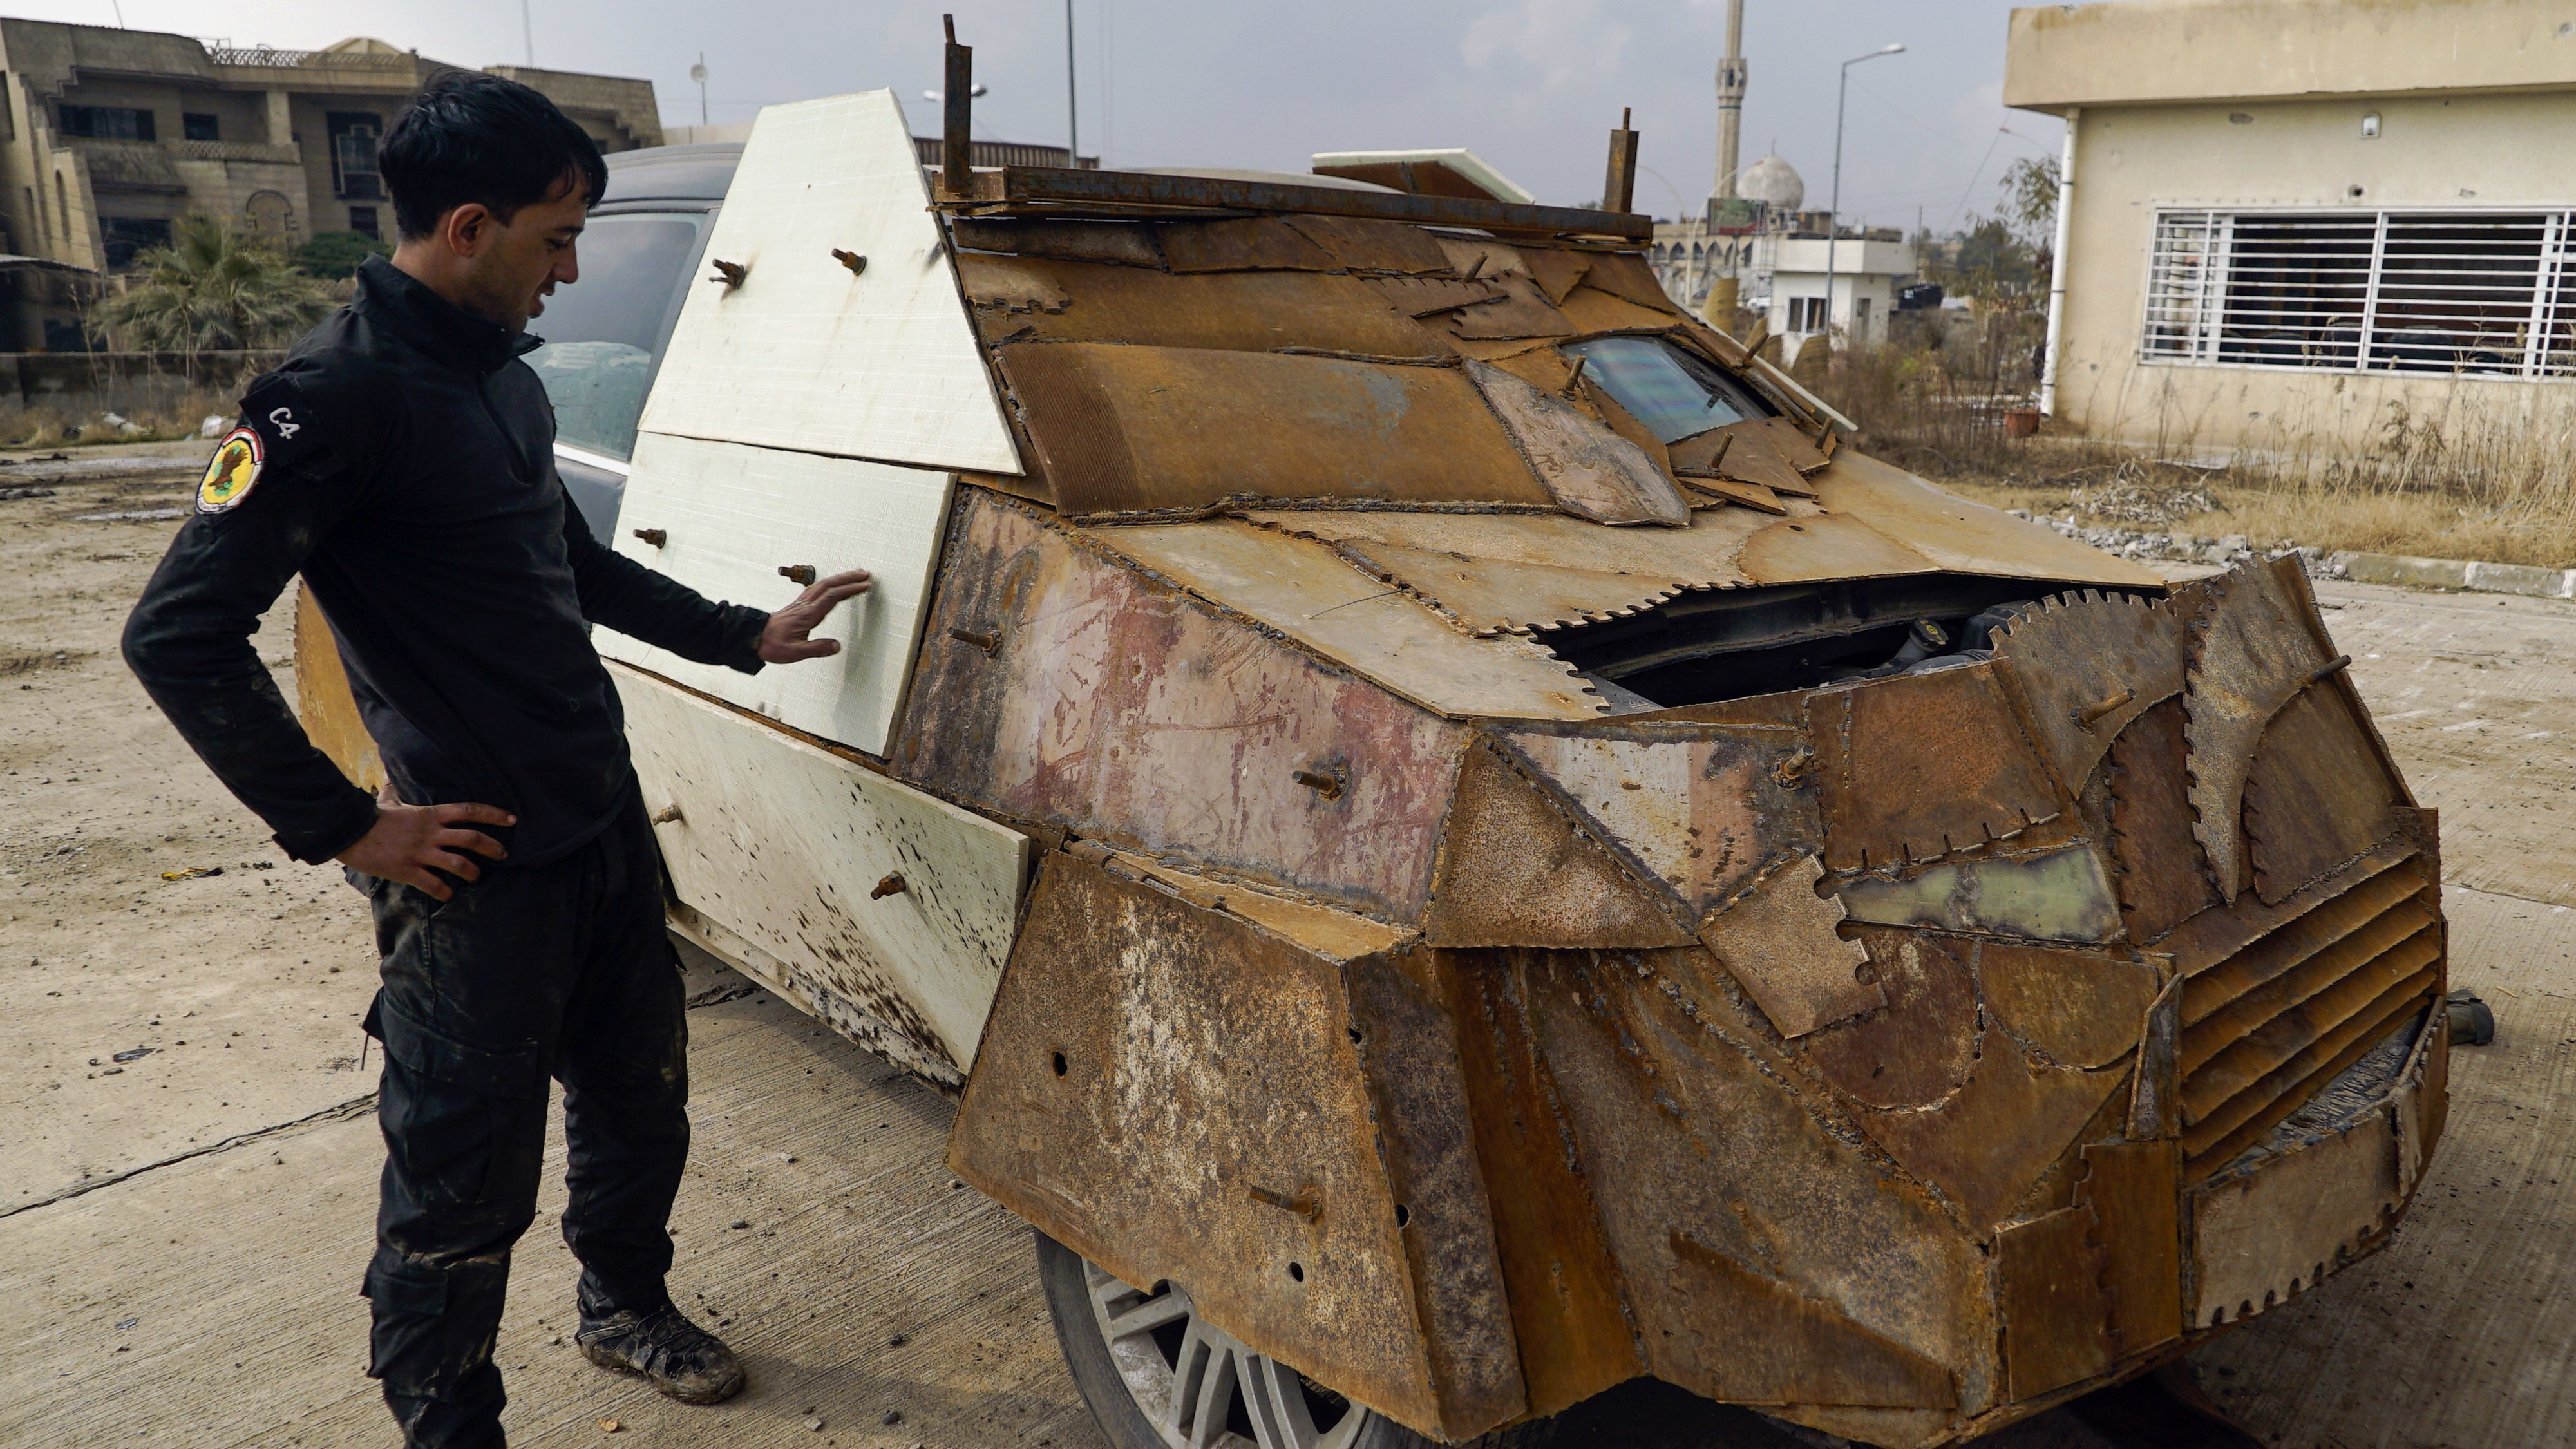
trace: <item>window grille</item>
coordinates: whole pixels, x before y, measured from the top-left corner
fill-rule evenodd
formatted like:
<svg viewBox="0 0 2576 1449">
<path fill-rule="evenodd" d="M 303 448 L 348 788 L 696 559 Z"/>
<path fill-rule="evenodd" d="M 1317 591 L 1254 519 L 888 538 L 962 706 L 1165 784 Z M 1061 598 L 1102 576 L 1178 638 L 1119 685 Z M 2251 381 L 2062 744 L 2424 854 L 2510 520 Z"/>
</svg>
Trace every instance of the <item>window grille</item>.
<svg viewBox="0 0 2576 1449">
<path fill-rule="evenodd" d="M 2422 372 L 2529 378 L 2576 376 L 2576 212 L 2355 211 L 2303 212 L 2169 211 L 2158 213 L 2140 348 L 2145 360 L 2343 371 Z"/>
</svg>

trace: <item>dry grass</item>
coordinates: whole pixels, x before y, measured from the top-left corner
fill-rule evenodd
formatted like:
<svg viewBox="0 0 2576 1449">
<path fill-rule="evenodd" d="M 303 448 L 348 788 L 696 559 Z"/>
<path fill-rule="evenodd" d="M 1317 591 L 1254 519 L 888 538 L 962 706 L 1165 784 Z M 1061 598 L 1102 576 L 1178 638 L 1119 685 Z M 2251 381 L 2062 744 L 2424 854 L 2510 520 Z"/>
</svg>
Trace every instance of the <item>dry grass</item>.
<svg viewBox="0 0 2576 1449">
<path fill-rule="evenodd" d="M 178 378 L 149 378 L 126 384 L 110 393 L 83 395 L 75 401 L 51 401 L 0 411 L 0 446 L 23 449 L 102 443 L 196 438 L 206 416 L 220 416 L 228 427 L 238 412 L 238 387 L 193 386 Z M 111 412 L 131 426 L 122 428 L 107 419 Z"/>
<path fill-rule="evenodd" d="M 2576 422 L 2554 425 L 2481 417 L 2412 418 L 2394 410 L 2364 450 L 2307 438 L 2258 454 L 2240 451 L 2221 467 L 2194 466 L 2190 442 L 2168 442 L 2157 459 L 2130 445 L 2072 436 L 2008 437 L 2002 412 L 2029 397 L 2028 346 L 2033 318 L 2000 318 L 1950 337 L 1943 348 L 1893 347 L 1836 359 L 1820 391 L 1863 426 L 1857 446 L 1983 502 L 2076 518 L 2084 524 L 2222 536 L 2241 533 L 2258 549 L 2291 545 L 2576 568 Z"/>
</svg>

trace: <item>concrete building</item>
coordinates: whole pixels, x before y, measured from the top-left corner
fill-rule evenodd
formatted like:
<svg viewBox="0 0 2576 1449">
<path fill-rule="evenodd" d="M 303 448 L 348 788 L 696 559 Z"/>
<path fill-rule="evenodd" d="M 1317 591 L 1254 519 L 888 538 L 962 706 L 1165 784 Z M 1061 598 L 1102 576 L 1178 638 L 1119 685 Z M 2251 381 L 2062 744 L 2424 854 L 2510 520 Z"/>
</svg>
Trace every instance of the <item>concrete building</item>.
<svg viewBox="0 0 2576 1449">
<path fill-rule="evenodd" d="M 2576 361 L 2576 57 L 2576 10 L 2539 0 L 2129 0 L 2015 10 L 2009 30 L 2006 104 L 2064 117 L 2069 128 L 2046 404 L 2083 431 L 2183 445 L 2333 452 L 2367 447 L 2398 417 L 2516 426 L 2564 413 Z"/>
<path fill-rule="evenodd" d="M 1793 358 L 1808 337 L 1832 330 L 1841 346 L 1868 347 L 1885 341 L 1897 282 L 1916 271 L 1910 247 L 1893 230 L 1872 230 L 1859 237 L 1847 236 L 1830 242 L 1823 236 L 1791 236 L 1778 241 L 1771 263 L 1769 331 L 1783 338 L 1785 353 Z"/>
<path fill-rule="evenodd" d="M 1702 309 L 1713 282 L 1728 277 L 1738 282 L 1738 305 L 1759 310 L 1768 306 L 1773 262 L 1779 242 L 1812 222 L 1820 236 L 1823 222 L 1818 214 L 1803 213 L 1804 180 L 1783 158 L 1771 153 L 1739 171 L 1725 174 L 1701 216 L 1658 223 L 1648 257 L 1668 295 L 1696 312 Z M 1751 229 L 1722 228 L 1717 224 L 1723 202 L 1750 203 Z"/>
<path fill-rule="evenodd" d="M 171 34 L 0 18 L 0 253 L 7 294 L 0 297 L 0 349 L 67 350 L 82 346 L 69 278 L 118 271 L 139 251 L 168 239 L 173 221 L 195 212 L 228 217 L 290 246 L 318 232 L 349 230 L 391 238 L 394 222 L 375 160 L 375 141 L 429 76 L 454 67 L 363 37 L 311 52 L 234 46 Z M 549 95 L 609 152 L 661 144 L 662 134 L 650 81 L 511 67 L 492 67 Z"/>
</svg>

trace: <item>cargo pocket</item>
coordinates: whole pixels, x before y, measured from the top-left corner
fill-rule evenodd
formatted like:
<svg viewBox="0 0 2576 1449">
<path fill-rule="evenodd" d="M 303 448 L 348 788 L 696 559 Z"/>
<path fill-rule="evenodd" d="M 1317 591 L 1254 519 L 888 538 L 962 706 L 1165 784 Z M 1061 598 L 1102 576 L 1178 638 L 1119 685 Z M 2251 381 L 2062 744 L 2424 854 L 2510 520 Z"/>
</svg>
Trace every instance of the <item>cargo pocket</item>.
<svg viewBox="0 0 2576 1449">
<path fill-rule="evenodd" d="M 393 1166 L 406 1190 L 428 1206 L 475 1207 L 495 1200 L 523 1177 L 532 1192 L 538 1168 L 548 1077 L 534 1040 L 495 1047 L 468 1044 L 420 1020 L 387 992 L 379 992 L 364 1027 L 384 1044 L 389 1063 L 378 1115 Z"/>
</svg>

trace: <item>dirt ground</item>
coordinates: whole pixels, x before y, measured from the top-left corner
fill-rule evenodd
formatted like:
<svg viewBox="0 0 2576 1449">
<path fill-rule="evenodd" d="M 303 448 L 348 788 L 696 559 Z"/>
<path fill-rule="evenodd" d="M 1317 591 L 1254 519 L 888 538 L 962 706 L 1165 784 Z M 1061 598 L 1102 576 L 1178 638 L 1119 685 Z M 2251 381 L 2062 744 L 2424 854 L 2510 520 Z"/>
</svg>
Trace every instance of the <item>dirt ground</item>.
<svg viewBox="0 0 2576 1449">
<path fill-rule="evenodd" d="M 205 1447 L 392 1443 L 364 1365 L 365 1309 L 355 1290 L 372 1232 L 375 1062 L 357 1024 L 375 980 L 362 904 L 336 871 L 287 863 L 155 714 L 114 653 L 123 615 L 172 533 L 199 445 L 170 445 L 157 463 L 0 468 L 0 1207 L 0 1444 L 166 1442 Z M 2576 794 L 2576 608 L 2547 601 L 2326 587 L 2329 620 L 2424 802 L 2442 806 L 2455 975 L 2496 1004 L 2499 1042 L 2456 1057 L 2450 1135 L 2415 1212 L 2388 1252 L 2200 1350 L 2204 1381 L 2266 1438 L 2294 1449 L 2424 1449 L 2576 1442 L 2576 1400 L 2561 1384 L 2576 1332 L 2564 1245 L 2576 1235 Z M 720 1409 L 686 1409 L 589 1367 L 568 1344 L 572 1268 L 553 1227 L 559 1184 L 519 1253 L 501 1346 L 518 1443 L 615 1443 L 1093 1448 L 1102 1444 L 1057 1358 L 1023 1225 L 949 1177 L 940 1161 L 950 1103 L 703 958 L 693 965 L 694 1162 L 677 1211 L 677 1290 L 748 1355 L 754 1390 Z M 1749 1416 L 1640 1384 L 1569 1415 L 1556 1445 L 1743 1449 L 1799 1442 Z M 1989 1440 L 1997 1449 L 2096 1449 L 2105 1442 L 2062 1413 Z M 283 627 L 263 632 L 259 650 L 292 686 Z"/>
</svg>

